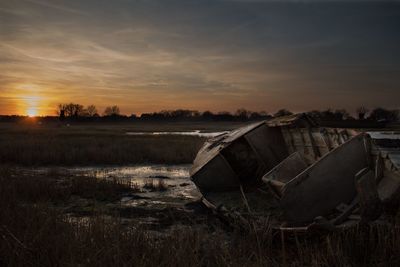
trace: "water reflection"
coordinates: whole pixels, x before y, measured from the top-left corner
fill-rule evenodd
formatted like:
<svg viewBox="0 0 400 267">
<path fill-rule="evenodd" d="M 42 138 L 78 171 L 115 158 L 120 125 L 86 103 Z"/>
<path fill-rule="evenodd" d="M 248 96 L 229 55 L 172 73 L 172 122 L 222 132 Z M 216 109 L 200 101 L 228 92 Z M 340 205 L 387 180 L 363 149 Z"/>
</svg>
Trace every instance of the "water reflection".
<svg viewBox="0 0 400 267">
<path fill-rule="evenodd" d="M 202 196 L 190 179 L 189 170 L 191 165 L 136 165 L 134 166 L 108 167 L 104 166 L 72 167 L 43 168 L 31 170 L 25 170 L 40 173 L 47 173 L 51 172 L 64 173 L 69 175 L 82 176 L 93 176 L 102 179 L 111 179 L 115 178 L 128 180 L 138 188 L 140 189 L 140 192 L 135 192 L 121 198 L 121 202 L 125 205 L 153 207 L 180 206 L 186 202 L 196 200 Z M 165 191 L 152 190 L 145 187 L 146 183 L 152 183 L 157 184 L 160 180 L 166 187 Z"/>
<path fill-rule="evenodd" d="M 175 135 L 194 136 L 208 138 L 215 137 L 223 134 L 228 133 L 228 131 L 214 132 L 201 132 L 200 130 L 197 130 L 193 131 L 173 132 L 126 132 L 127 135 Z"/>
</svg>

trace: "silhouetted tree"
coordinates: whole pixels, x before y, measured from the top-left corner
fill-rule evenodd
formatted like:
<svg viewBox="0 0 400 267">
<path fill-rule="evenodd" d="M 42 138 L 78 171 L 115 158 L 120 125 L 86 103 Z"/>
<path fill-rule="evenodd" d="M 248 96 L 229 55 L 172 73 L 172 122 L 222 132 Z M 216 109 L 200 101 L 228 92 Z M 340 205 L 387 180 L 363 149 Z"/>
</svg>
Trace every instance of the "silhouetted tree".
<svg viewBox="0 0 400 267">
<path fill-rule="evenodd" d="M 106 107 L 105 112 L 104 110 L 104 115 L 107 116 L 119 116 L 120 114 L 120 110 L 118 106 L 115 105 L 113 106 Z"/>
<path fill-rule="evenodd" d="M 57 113 L 59 117 L 60 120 L 64 120 L 65 118 L 65 113 L 66 105 L 64 104 L 59 104 L 58 106 Z"/>
<path fill-rule="evenodd" d="M 290 115 L 294 114 L 290 111 L 286 109 L 281 109 L 277 111 L 274 115 L 274 117 L 277 117 Z"/>
<path fill-rule="evenodd" d="M 321 111 L 317 110 L 313 110 L 308 112 L 307 111 L 307 115 L 313 118 L 314 119 L 321 119 L 322 116 Z"/>
<path fill-rule="evenodd" d="M 369 111 L 366 107 L 362 106 L 361 106 L 357 108 L 356 111 L 357 115 L 359 120 L 363 120 L 365 119 L 366 115 Z"/>
<path fill-rule="evenodd" d="M 210 120 L 214 118 L 214 114 L 210 111 L 204 111 L 201 116 L 202 116 L 203 119 Z"/>
<path fill-rule="evenodd" d="M 163 110 L 159 112 L 149 113 L 145 113 L 140 116 L 140 119 L 147 120 L 209 120 L 224 121 L 241 120 L 245 121 L 247 120 L 266 119 L 272 117 L 268 113 L 264 111 L 259 113 L 250 111 L 242 108 L 237 110 L 233 116 L 230 112 L 224 111 L 215 114 L 210 111 L 205 111 L 201 113 L 195 110 L 185 110 L 181 109 L 175 110 Z"/>
<path fill-rule="evenodd" d="M 60 118 L 71 117 L 69 118 L 74 117 L 76 118 L 84 115 L 84 110 L 83 106 L 79 104 L 70 103 L 68 104 L 59 104 L 58 106 L 58 110 L 57 112 L 60 117 Z"/>
<path fill-rule="evenodd" d="M 334 111 L 333 115 L 335 120 L 339 120 L 339 121 L 343 120 L 347 120 L 352 117 L 350 115 L 345 109 L 338 109 Z"/>
<path fill-rule="evenodd" d="M 251 120 L 255 120 L 260 119 L 263 117 L 259 114 L 261 113 L 255 112 L 251 112 L 248 118 Z"/>
<path fill-rule="evenodd" d="M 86 113 L 88 117 L 94 117 L 94 116 L 98 115 L 98 113 L 97 108 L 93 105 L 89 105 L 86 109 Z"/>
<path fill-rule="evenodd" d="M 222 112 L 218 112 L 215 116 L 216 120 L 233 120 L 234 118 L 234 117 L 230 112 L 226 111 L 220 111 Z"/>
<path fill-rule="evenodd" d="M 328 109 L 321 111 L 321 119 L 326 120 L 333 120 L 335 119 L 334 115 L 334 111 L 333 113 L 332 109 L 328 108 Z"/>
<path fill-rule="evenodd" d="M 345 109 L 341 109 L 333 110 L 329 108 L 328 109 L 321 111 L 317 110 L 313 110 L 309 112 L 307 112 L 308 115 L 313 118 L 318 120 L 333 121 L 338 121 L 354 119 L 351 116 Z"/>
<path fill-rule="evenodd" d="M 77 118 L 81 116 L 84 116 L 84 109 L 83 105 L 77 104 L 73 104 L 73 115 L 76 119 Z"/>
<path fill-rule="evenodd" d="M 249 119 L 252 112 L 247 110 L 243 108 L 238 109 L 235 113 L 235 115 L 238 119 L 242 120 L 246 120 Z"/>
<path fill-rule="evenodd" d="M 189 110 L 180 109 L 176 110 L 168 111 L 169 117 L 173 118 L 174 119 L 186 119 L 195 117 L 199 116 L 200 113 L 199 112 L 194 110 Z"/>
<path fill-rule="evenodd" d="M 399 116 L 399 111 L 397 110 L 389 110 L 382 108 L 379 107 L 372 110 L 369 116 L 369 119 L 377 121 L 382 121 L 393 122 L 398 120 Z"/>
<path fill-rule="evenodd" d="M 269 114 L 267 113 L 269 112 L 264 111 L 261 111 L 259 112 L 260 116 L 265 117 L 273 117 Z"/>
</svg>

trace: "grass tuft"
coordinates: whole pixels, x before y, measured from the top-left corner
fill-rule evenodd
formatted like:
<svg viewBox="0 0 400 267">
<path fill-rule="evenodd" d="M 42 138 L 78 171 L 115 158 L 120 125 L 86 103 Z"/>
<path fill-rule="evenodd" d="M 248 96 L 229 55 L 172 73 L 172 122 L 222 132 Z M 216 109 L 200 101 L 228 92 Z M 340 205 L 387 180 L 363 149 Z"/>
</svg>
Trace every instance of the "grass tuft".
<svg viewBox="0 0 400 267">
<path fill-rule="evenodd" d="M 146 182 L 143 187 L 143 188 L 151 191 L 156 191 L 160 192 L 167 191 L 168 189 L 168 185 L 161 179 L 153 179 L 146 181 Z"/>
<path fill-rule="evenodd" d="M 226 232 L 223 228 L 213 227 L 206 220 L 203 225 L 181 226 L 176 222 L 175 227 L 167 229 L 161 228 L 156 232 L 147 230 L 137 223 L 126 223 L 118 212 L 113 215 L 102 213 L 101 208 L 89 216 L 72 218 L 70 214 L 57 207 L 75 197 L 100 201 L 117 201 L 120 196 L 134 190 L 130 185 L 118 180 L 100 180 L 88 177 L 69 177 L 55 172 L 39 175 L 22 174 L 10 167 L 0 167 L 0 266 L 7 266 L 186 266 L 378 266 L 400 266 L 400 230 L 398 223 L 355 228 L 327 235 L 311 236 L 281 236 L 272 230 L 269 224 L 247 232 L 238 229 Z"/>
</svg>

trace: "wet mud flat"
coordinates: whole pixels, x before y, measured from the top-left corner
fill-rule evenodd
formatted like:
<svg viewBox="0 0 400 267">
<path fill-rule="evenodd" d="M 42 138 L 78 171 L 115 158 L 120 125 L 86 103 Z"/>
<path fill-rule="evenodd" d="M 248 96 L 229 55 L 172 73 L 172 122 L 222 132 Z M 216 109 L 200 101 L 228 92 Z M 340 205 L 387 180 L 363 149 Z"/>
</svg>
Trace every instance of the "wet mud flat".
<svg viewBox="0 0 400 267">
<path fill-rule="evenodd" d="M 0 266 L 17 265 L 22 266 L 33 262 L 41 266 L 55 266 L 50 263 L 60 262 L 65 266 L 288 266 L 398 266 L 400 246 L 400 225 L 398 215 L 390 225 L 376 225 L 313 236 L 288 235 L 272 231 L 269 221 L 265 221 L 264 227 L 257 228 L 251 223 L 246 230 L 229 228 L 223 220 L 203 207 L 198 201 L 199 193 L 189 179 L 187 165 L 142 165 L 138 166 L 113 167 L 43 168 L 0 167 Z M 236 226 L 244 222 L 236 221 Z"/>
<path fill-rule="evenodd" d="M 91 186 L 93 188 L 87 188 L 88 192 L 74 192 L 62 201 L 55 201 L 51 207 L 61 211 L 68 216 L 71 221 L 84 221 L 94 216 L 101 216 L 111 219 L 119 218 L 123 225 L 139 227 L 146 230 L 164 233 L 183 227 L 200 228 L 209 228 L 221 223 L 201 201 L 201 194 L 190 179 L 189 174 L 190 165 L 137 165 L 133 166 L 107 167 L 74 167 L 28 168 L 14 168 L 15 176 L 21 175 L 38 179 L 49 179 L 55 182 L 59 190 L 68 185 L 73 180 L 75 184 L 82 182 L 81 187 Z M 122 187 L 114 188 L 114 192 L 105 192 L 96 195 L 96 184 L 84 185 L 86 179 L 96 182 L 107 182 L 112 188 L 114 183 Z"/>
</svg>

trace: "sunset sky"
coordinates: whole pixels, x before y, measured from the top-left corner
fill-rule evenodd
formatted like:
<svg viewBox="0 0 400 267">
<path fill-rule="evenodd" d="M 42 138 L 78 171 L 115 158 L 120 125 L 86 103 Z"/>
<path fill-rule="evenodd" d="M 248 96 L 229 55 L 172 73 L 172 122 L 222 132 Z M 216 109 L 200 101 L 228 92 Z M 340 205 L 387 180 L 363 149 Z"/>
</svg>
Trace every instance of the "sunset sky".
<svg viewBox="0 0 400 267">
<path fill-rule="evenodd" d="M 54 115 L 58 103 L 75 102 L 85 105 L 95 104 L 101 112 L 108 105 L 119 105 L 123 114 L 139 113 L 180 108 L 217 111 L 233 111 L 241 107 L 253 110 L 273 112 L 280 108 L 286 108 L 296 112 L 328 108 L 346 108 L 352 113 L 357 106 L 400 108 L 400 2 L 374 1 L 338 1 L 205 0 L 0 0 L 0 114 Z"/>
</svg>

